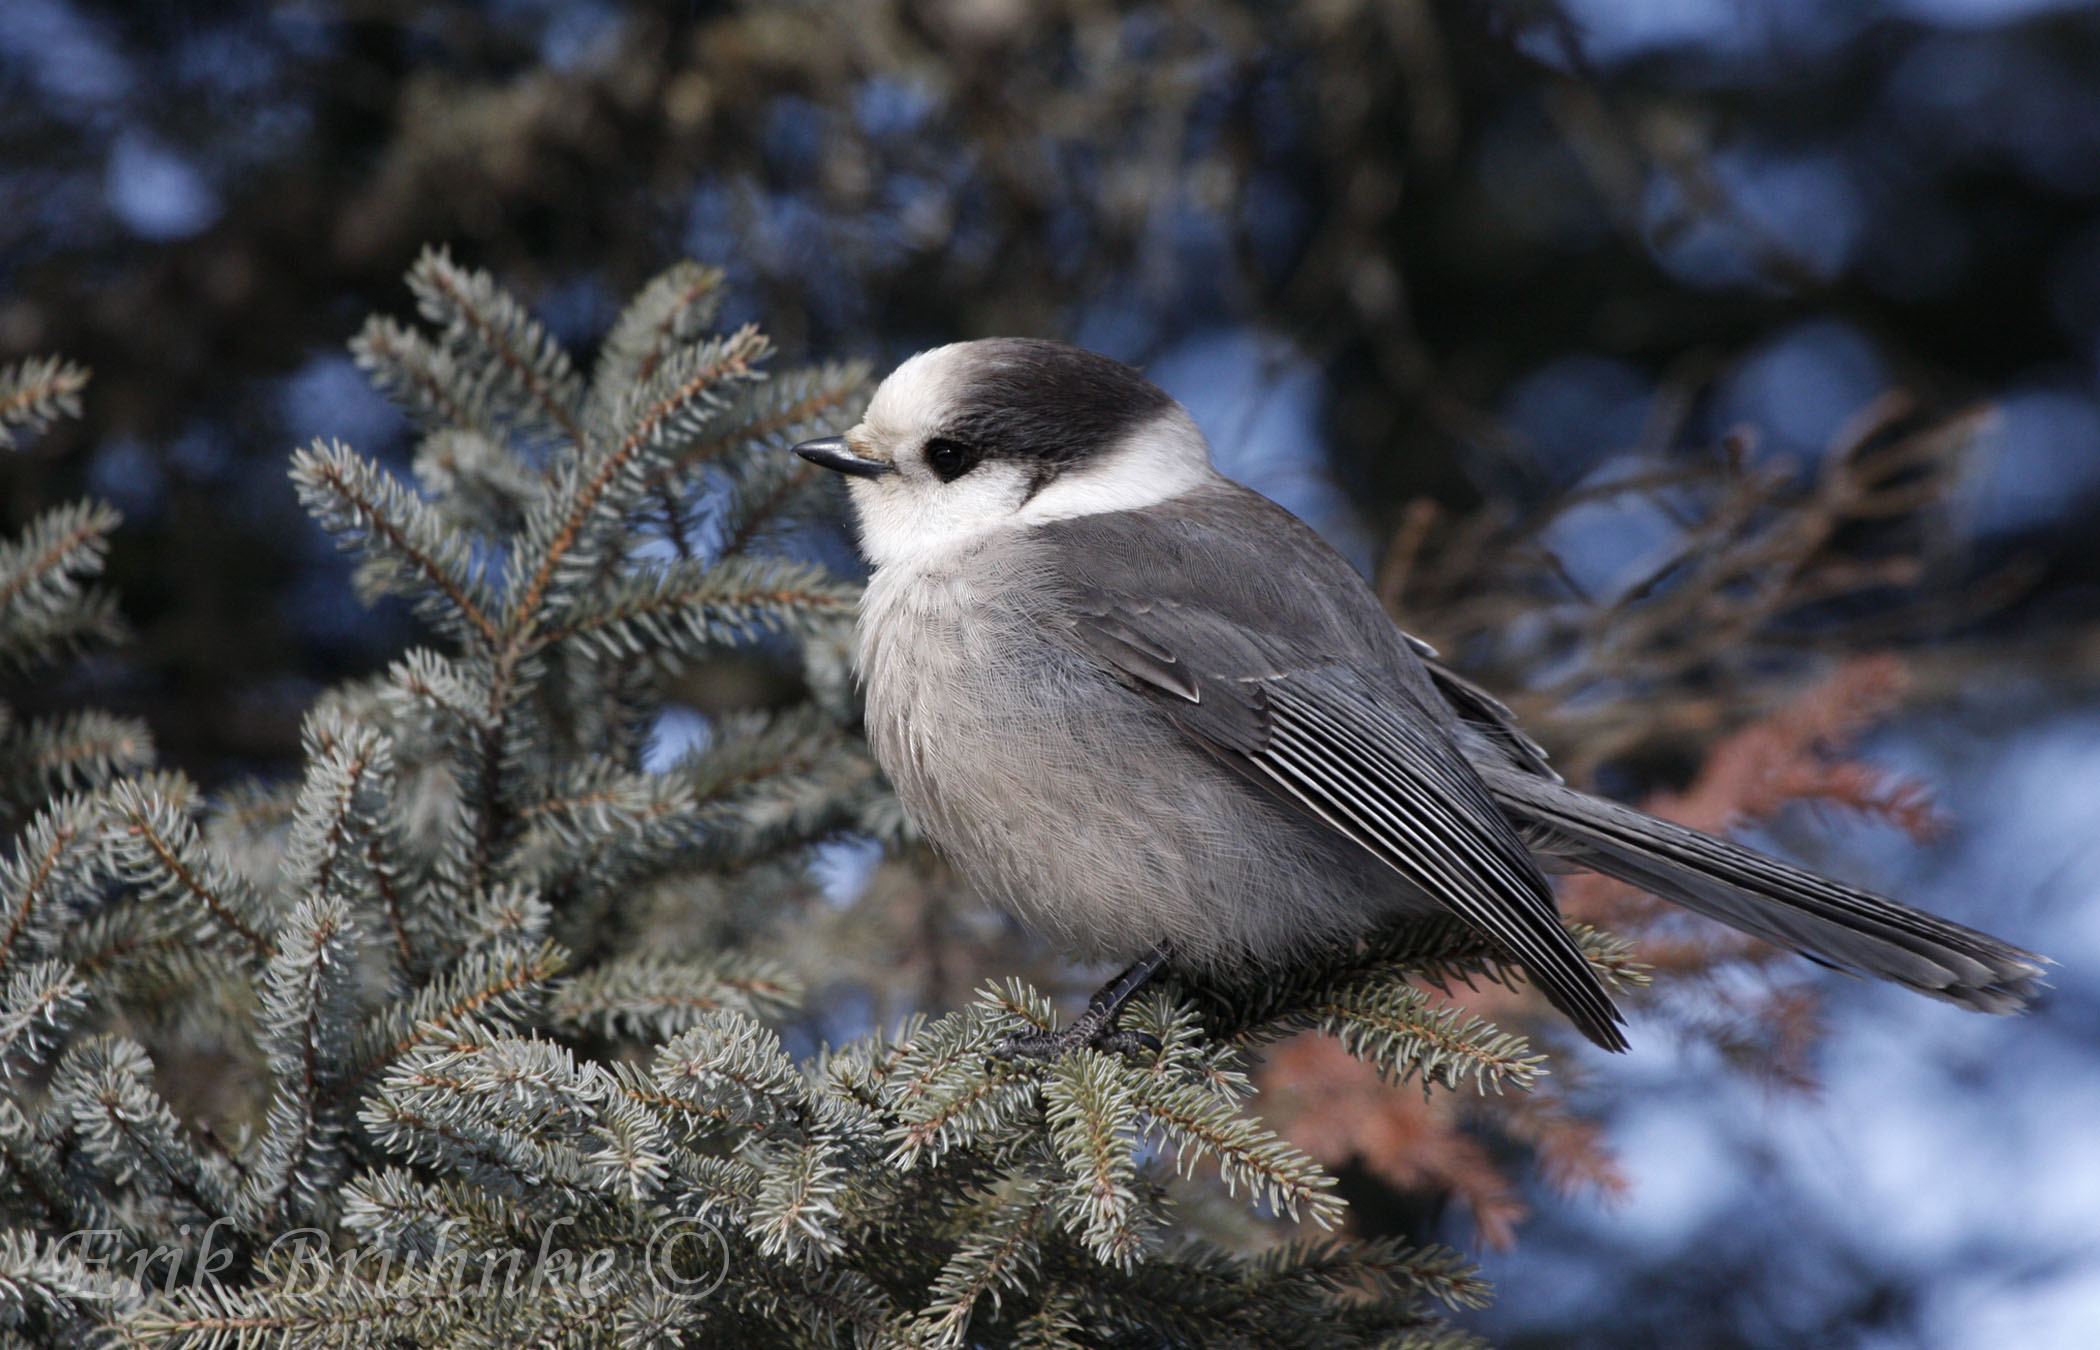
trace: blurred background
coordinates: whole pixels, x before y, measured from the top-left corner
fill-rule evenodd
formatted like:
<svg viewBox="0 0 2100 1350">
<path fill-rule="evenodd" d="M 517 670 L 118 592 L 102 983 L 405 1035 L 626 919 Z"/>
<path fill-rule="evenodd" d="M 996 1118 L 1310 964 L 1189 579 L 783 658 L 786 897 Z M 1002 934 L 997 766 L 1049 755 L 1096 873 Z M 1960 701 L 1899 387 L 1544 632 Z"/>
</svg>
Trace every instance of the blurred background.
<svg viewBox="0 0 2100 1350">
<path fill-rule="evenodd" d="M 1555 1090 L 1597 1128 L 1594 1141 L 1456 1119 L 1438 1139 L 1459 1163 L 1423 1165 L 1406 1132 L 1320 1131 L 1320 1111 L 1401 1112 L 1405 1091 L 1338 1100 L 1302 1062 L 1272 1086 L 1347 1179 L 1361 1223 L 1480 1245 L 1502 1297 L 1476 1324 L 1502 1346 L 2092 1346 L 2100 1330 L 2100 511 L 2100 8 L 2048 0 L 1179 0 L 811 0 L 783 4 L 8 1 L 0 28 L 0 363 L 49 351 L 92 367 L 85 417 L 0 460 L 3 524 L 88 492 L 125 512 L 111 571 L 137 640 L 62 685 L 7 690 L 27 712 L 94 703 L 146 716 L 166 757 L 212 786 L 295 763 L 299 718 L 320 687 L 379 667 L 417 634 L 405 611 L 360 608 L 330 544 L 299 513 L 284 472 L 288 450 L 318 435 L 403 467 L 410 433 L 343 346 L 369 311 L 407 312 L 401 274 L 426 242 L 495 274 L 585 352 L 633 288 L 681 255 L 728 269 L 732 321 L 760 320 L 790 360 L 899 357 L 934 342 L 1009 332 L 1064 337 L 1143 365 L 1196 413 L 1227 470 L 1313 520 L 1456 665 L 1509 696 L 1569 775 L 1715 823 L 1751 820 L 1762 842 L 2051 954 L 2062 963 L 2046 1008 L 2021 1022 L 1977 1018 L 1711 944 L 1663 970 L 1687 979 L 1648 1002 L 1623 1060 L 1569 1053 Z M 761 662 L 679 692 L 701 712 L 794 676 Z M 930 972 L 900 1006 L 949 1007 L 994 965 Z M 870 884 L 869 850 L 843 840 L 821 878 L 844 905 Z M 837 533 L 800 545 L 850 568 Z M 1575 896 L 1606 920 L 1623 898 Z"/>
</svg>

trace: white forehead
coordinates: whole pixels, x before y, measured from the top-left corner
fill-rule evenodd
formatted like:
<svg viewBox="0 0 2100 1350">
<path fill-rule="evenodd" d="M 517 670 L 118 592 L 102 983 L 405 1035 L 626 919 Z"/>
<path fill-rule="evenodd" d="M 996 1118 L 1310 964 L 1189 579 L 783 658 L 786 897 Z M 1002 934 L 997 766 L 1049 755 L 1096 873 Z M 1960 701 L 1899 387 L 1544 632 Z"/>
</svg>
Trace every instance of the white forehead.
<svg viewBox="0 0 2100 1350">
<path fill-rule="evenodd" d="M 967 343 L 954 343 L 920 352 L 900 364 L 878 387 L 864 415 L 864 423 L 881 442 L 921 435 L 944 423 L 966 387 L 970 362 Z"/>
</svg>

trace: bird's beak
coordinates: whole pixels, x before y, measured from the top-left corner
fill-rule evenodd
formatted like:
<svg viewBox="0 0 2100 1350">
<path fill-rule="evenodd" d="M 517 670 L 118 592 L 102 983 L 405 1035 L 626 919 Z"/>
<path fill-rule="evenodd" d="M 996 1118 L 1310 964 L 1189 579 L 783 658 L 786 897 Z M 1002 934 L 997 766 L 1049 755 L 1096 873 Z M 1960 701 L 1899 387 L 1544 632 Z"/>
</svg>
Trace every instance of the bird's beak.
<svg viewBox="0 0 2100 1350">
<path fill-rule="evenodd" d="M 794 452 L 809 461 L 822 467 L 852 476 L 873 479 L 895 471 L 895 465 L 863 457 L 853 452 L 843 436 L 834 436 L 802 442 L 794 447 Z"/>
</svg>

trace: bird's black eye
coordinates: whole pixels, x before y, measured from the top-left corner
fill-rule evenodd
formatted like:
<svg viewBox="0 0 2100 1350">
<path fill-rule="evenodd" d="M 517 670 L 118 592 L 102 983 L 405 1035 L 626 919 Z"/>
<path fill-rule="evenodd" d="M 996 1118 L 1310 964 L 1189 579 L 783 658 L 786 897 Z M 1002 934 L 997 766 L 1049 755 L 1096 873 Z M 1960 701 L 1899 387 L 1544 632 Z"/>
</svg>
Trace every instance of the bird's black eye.
<svg viewBox="0 0 2100 1350">
<path fill-rule="evenodd" d="M 982 452 L 976 446 L 949 437 L 934 437 L 927 442 L 924 451 L 927 464 L 942 482 L 952 482 L 975 467 L 982 460 Z"/>
</svg>

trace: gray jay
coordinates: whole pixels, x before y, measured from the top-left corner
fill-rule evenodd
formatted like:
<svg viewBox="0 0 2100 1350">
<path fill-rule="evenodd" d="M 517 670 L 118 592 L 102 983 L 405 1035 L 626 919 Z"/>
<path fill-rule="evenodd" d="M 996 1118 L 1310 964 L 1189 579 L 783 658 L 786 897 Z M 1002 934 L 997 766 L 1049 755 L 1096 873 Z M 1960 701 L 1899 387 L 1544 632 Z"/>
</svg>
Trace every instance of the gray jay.
<svg viewBox="0 0 2100 1350">
<path fill-rule="evenodd" d="M 1205 438 L 1180 404 L 1125 364 L 1041 339 L 992 339 L 938 347 L 908 359 L 881 384 L 857 427 L 795 448 L 804 458 L 845 475 L 871 571 L 855 648 L 871 745 L 911 817 L 971 883 L 1073 956 L 1133 962 L 1065 1032 L 1010 1040 L 1005 1053 L 1052 1057 L 1080 1045 L 1129 1050 L 1141 1040 L 1115 1027 L 1124 1004 L 1157 969 L 1232 979 L 1281 969 L 1414 918 L 1456 916 L 1527 973 L 1549 1001 L 1600 1047 L 1624 1049 L 1620 1015 L 1559 917 L 1541 864 L 1593 868 L 1820 962 L 1984 1012 L 2017 1012 L 2034 991 L 2044 958 L 1951 922 L 1563 784 L 1501 705 L 1397 629 L 1353 568 L 1292 514 L 1215 472 Z"/>
</svg>

